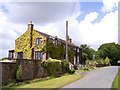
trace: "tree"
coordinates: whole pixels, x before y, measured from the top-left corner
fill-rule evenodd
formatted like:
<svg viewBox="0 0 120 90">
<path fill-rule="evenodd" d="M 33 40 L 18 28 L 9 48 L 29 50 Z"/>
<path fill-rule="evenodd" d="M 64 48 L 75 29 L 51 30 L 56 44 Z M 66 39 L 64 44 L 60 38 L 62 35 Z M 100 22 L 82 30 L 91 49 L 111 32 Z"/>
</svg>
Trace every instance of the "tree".
<svg viewBox="0 0 120 90">
<path fill-rule="evenodd" d="M 91 48 L 89 48 L 91 47 L 86 45 L 88 44 L 84 44 L 80 45 L 81 50 L 82 48 L 82 52 L 83 54 L 82 55 L 84 60 L 87 59 L 88 59 L 92 60 L 93 58 L 93 54 L 94 56 L 95 50 Z"/>
<path fill-rule="evenodd" d="M 118 60 L 120 59 L 120 45 L 113 43 L 107 43 L 103 44 L 99 47 L 97 52 L 96 53 L 96 58 L 101 58 L 105 59 L 106 57 L 110 58 L 111 61 L 110 61 L 112 65 L 116 65 Z"/>
</svg>

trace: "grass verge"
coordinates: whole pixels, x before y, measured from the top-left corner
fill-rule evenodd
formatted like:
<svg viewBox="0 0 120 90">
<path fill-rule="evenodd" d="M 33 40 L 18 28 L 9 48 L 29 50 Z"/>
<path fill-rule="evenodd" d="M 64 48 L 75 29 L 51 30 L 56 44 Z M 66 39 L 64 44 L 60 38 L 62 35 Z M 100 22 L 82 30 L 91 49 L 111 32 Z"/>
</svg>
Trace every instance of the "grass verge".
<svg viewBox="0 0 120 90">
<path fill-rule="evenodd" d="M 51 78 L 47 80 L 38 81 L 26 84 L 18 85 L 13 85 L 10 87 L 5 87 L 10 89 L 14 90 L 13 89 L 15 90 L 15 88 L 59 88 L 69 84 L 81 78 L 82 78 L 82 76 L 77 74 L 71 74 L 73 75 L 68 74 L 66 75 L 65 75 L 61 77 L 55 78 Z"/>
<path fill-rule="evenodd" d="M 114 80 L 112 84 L 112 88 L 114 88 L 120 90 L 120 67 L 117 74 L 118 75 L 116 75 Z"/>
</svg>

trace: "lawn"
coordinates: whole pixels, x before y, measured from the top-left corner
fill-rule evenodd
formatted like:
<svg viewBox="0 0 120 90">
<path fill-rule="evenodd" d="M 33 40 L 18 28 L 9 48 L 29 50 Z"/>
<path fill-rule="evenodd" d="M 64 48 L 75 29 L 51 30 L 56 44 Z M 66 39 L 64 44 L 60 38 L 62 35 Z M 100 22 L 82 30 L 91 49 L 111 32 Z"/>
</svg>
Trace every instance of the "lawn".
<svg viewBox="0 0 120 90">
<path fill-rule="evenodd" d="M 112 87 L 114 88 L 118 88 L 118 90 L 120 90 L 120 69 L 119 69 L 117 74 L 113 82 Z M 118 79 L 118 77 L 119 77 L 119 78 Z"/>
<path fill-rule="evenodd" d="M 61 77 L 48 79 L 49 80 L 45 80 L 34 82 L 27 84 L 20 85 L 16 86 L 16 85 L 11 87 L 11 89 L 16 88 L 59 88 L 69 84 L 81 78 L 82 78 L 82 76 L 77 74 L 71 74 L 73 75 L 68 74 L 66 75 L 65 75 Z"/>
</svg>

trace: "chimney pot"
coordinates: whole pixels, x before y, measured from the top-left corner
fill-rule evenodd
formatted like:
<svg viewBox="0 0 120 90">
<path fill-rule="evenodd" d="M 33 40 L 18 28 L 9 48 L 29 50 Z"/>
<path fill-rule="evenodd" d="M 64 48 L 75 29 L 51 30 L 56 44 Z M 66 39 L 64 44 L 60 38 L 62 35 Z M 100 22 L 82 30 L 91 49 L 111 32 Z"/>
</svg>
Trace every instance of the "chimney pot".
<svg viewBox="0 0 120 90">
<path fill-rule="evenodd" d="M 32 20 L 30 20 L 30 24 L 32 24 Z"/>
</svg>

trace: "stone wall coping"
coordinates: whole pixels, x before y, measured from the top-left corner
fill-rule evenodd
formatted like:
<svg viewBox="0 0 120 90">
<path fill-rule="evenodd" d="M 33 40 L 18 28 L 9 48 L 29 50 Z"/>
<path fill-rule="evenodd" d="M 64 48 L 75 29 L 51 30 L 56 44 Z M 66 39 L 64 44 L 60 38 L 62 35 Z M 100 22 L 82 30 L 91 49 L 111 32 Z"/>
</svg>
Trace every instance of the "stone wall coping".
<svg viewBox="0 0 120 90">
<path fill-rule="evenodd" d="M 1 63 L 5 64 L 3 63 L 7 64 L 11 63 L 12 64 L 16 64 L 16 62 L 0 62 Z"/>
<path fill-rule="evenodd" d="M 34 60 L 30 59 L 14 59 L 17 61 L 38 61 L 42 62 L 42 60 L 40 60 L 32 59 Z"/>
</svg>

